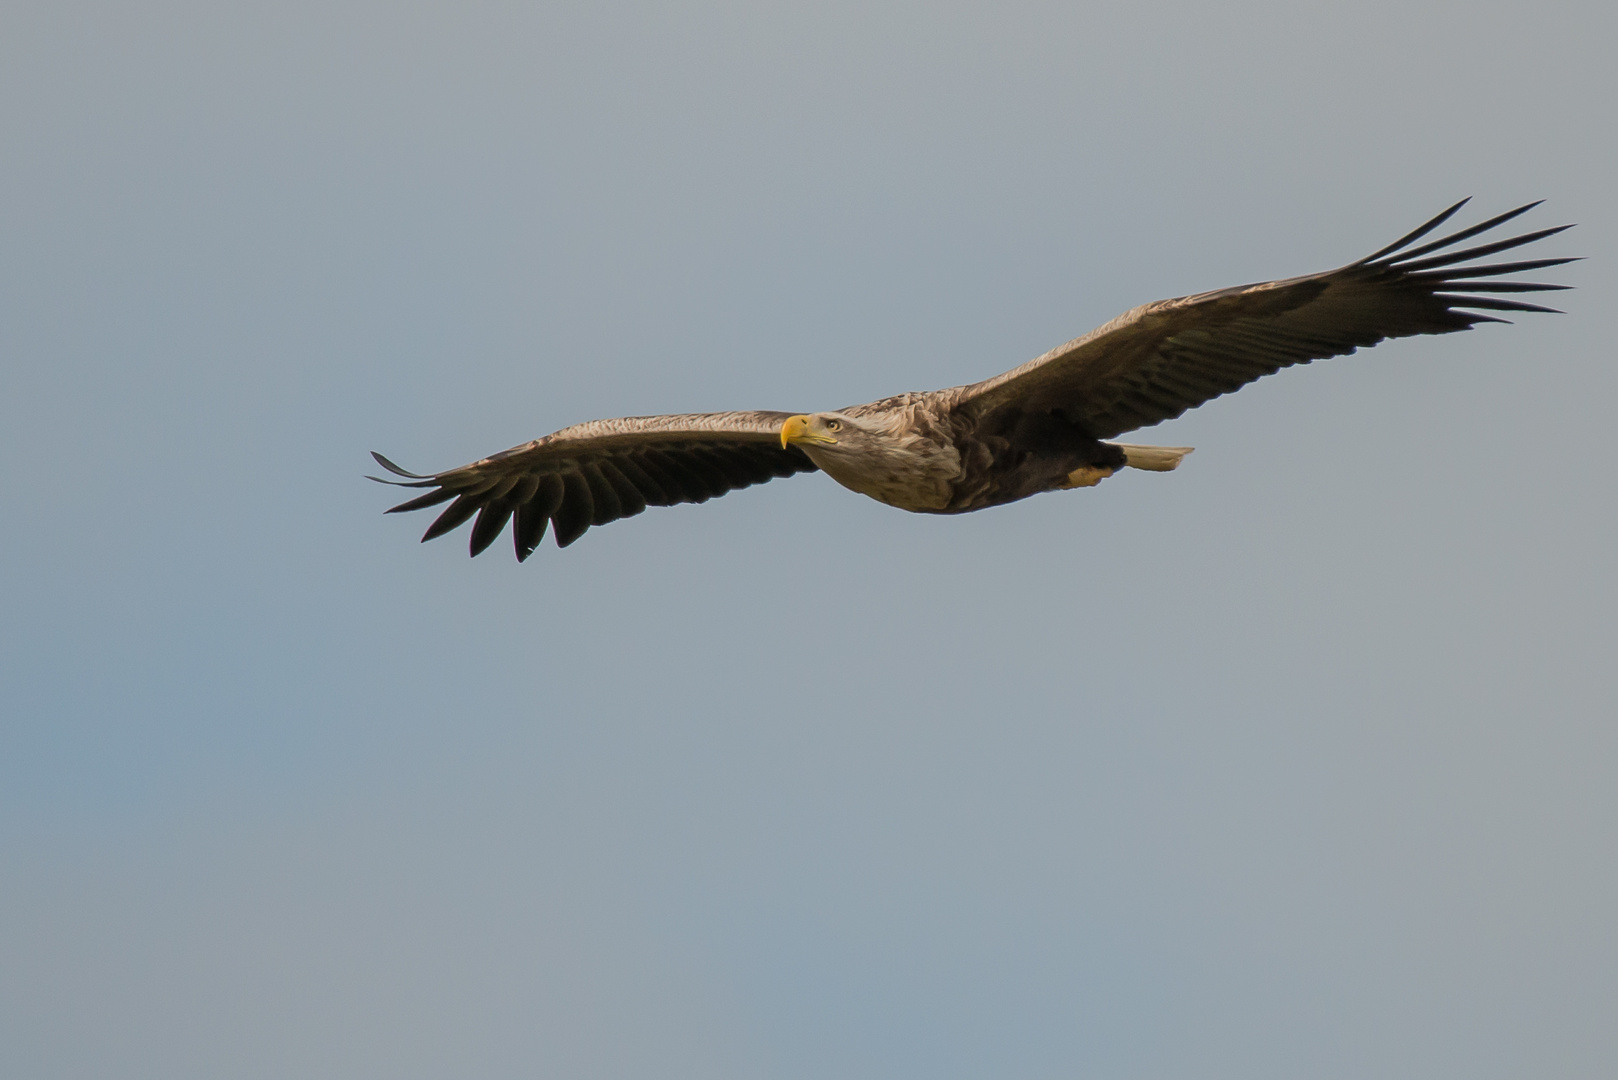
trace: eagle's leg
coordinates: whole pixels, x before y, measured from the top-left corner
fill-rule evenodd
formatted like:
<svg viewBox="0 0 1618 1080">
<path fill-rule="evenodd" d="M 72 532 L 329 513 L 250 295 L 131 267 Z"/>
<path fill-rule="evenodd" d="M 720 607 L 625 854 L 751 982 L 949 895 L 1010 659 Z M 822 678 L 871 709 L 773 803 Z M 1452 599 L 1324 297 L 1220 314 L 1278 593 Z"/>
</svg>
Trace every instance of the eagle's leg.
<svg viewBox="0 0 1618 1080">
<path fill-rule="evenodd" d="M 1111 466 L 1099 465 L 1090 465 L 1082 467 L 1071 472 L 1057 485 L 1057 489 L 1068 489 L 1082 487 L 1092 487 L 1114 474 L 1115 470 Z"/>
</svg>

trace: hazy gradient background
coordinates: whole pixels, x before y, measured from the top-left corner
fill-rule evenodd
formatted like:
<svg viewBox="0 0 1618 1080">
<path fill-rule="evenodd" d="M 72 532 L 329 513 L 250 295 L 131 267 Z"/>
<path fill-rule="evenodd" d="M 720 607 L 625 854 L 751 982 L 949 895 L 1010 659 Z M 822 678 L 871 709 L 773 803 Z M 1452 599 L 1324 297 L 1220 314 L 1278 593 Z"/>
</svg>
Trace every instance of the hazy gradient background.
<svg viewBox="0 0 1618 1080">
<path fill-rule="evenodd" d="M 1618 572 L 1614 465 L 1618 7 L 1610 3 L 1090 4 L 7 3 L 0 27 L 0 1075 L 22 1078 L 1291 1078 L 1606 1077 L 1618 1072 Z M 618 523 L 518 567 L 506 540 L 474 563 L 464 535 L 419 547 L 427 518 L 382 517 L 396 496 L 363 480 L 374 447 L 412 468 L 444 468 L 594 416 L 757 407 L 812 410 L 972 380 L 1012 366 L 1143 301 L 1346 263 L 1470 193 L 1480 216 L 1546 196 L 1524 227 L 1581 222 L 1546 253 L 1594 256 L 1560 271 L 1568 315 L 1393 345 L 1263 382 L 1145 437 L 1200 447 L 1186 467 L 954 520 L 896 513 L 815 475 Z"/>
</svg>

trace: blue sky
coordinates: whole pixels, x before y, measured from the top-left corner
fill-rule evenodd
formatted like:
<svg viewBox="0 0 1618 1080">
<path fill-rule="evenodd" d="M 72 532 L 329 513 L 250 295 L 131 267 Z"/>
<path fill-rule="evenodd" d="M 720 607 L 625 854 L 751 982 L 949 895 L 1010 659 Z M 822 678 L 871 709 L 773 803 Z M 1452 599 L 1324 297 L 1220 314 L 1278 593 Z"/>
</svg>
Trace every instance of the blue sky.
<svg viewBox="0 0 1618 1080">
<path fill-rule="evenodd" d="M 52 4 L 0 12 L 0 1073 L 36 1077 L 1442 1077 L 1599 1076 L 1618 1068 L 1615 601 L 1618 524 L 1607 434 L 1618 383 L 1605 319 L 1615 282 L 1613 8 L 1592 4 L 782 4 Z M 1567 315 L 1400 343 L 1263 381 L 1138 439 L 1199 447 L 1186 466 L 954 519 L 899 514 L 811 475 L 622 522 L 516 565 L 505 542 L 468 561 L 463 534 L 418 546 L 425 520 L 382 517 L 391 495 L 362 479 L 373 448 L 414 469 L 444 468 L 595 416 L 748 408 L 812 410 L 984 378 L 1150 299 L 1324 269 L 1366 254 L 1465 194 L 1480 216 L 1543 197 L 1532 226 L 1580 222 L 1551 252 L 1592 256 L 1559 272 Z"/>
</svg>

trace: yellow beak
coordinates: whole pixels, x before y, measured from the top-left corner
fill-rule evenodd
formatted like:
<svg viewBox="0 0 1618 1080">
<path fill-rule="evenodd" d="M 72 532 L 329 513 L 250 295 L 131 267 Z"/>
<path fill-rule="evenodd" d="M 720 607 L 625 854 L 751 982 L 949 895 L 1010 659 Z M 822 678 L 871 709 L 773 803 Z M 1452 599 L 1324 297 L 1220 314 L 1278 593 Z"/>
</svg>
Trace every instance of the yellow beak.
<svg viewBox="0 0 1618 1080">
<path fill-rule="evenodd" d="M 791 444 L 805 442 L 811 443 L 834 444 L 838 441 L 828 435 L 812 432 L 810 425 L 810 418 L 806 415 L 797 415 L 791 417 L 783 423 L 780 433 L 781 443 L 783 449 Z"/>
</svg>

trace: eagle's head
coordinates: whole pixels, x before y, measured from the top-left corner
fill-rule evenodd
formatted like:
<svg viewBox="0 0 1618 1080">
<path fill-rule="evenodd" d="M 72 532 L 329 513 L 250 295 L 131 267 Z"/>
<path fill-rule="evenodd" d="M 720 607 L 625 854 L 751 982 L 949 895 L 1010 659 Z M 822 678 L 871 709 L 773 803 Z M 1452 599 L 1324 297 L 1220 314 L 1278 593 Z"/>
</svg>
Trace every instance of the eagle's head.
<svg viewBox="0 0 1618 1080">
<path fill-rule="evenodd" d="M 780 433 L 782 447 L 798 446 L 817 461 L 822 455 L 839 458 L 875 448 L 876 432 L 869 430 L 857 420 L 842 413 L 834 412 L 792 416 L 783 423 Z"/>
</svg>

